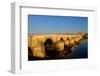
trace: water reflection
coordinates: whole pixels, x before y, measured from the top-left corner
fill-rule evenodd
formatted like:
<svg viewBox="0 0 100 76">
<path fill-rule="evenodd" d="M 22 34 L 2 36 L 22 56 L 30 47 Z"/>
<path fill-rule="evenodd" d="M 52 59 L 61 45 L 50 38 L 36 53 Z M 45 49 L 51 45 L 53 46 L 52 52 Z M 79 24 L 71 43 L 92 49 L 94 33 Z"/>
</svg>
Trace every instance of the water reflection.
<svg viewBox="0 0 100 76">
<path fill-rule="evenodd" d="M 67 59 L 82 58 L 88 58 L 88 43 L 87 39 L 84 39 L 78 42 L 73 45 L 69 46 L 64 44 L 63 41 L 63 40 L 62 38 L 59 42 L 53 43 L 52 40 L 48 39 L 47 40 L 44 44 L 45 48 L 45 57 L 36 57 L 31 55 L 31 53 L 29 53 L 30 55 L 29 54 L 29 59 L 27 60 L 49 60 L 53 59 L 51 60 L 56 59 Z M 64 46 L 63 48 L 62 46 L 63 44 Z M 61 46 L 61 47 L 57 47 L 57 46 Z M 31 50 L 30 47 L 29 50 Z"/>
</svg>

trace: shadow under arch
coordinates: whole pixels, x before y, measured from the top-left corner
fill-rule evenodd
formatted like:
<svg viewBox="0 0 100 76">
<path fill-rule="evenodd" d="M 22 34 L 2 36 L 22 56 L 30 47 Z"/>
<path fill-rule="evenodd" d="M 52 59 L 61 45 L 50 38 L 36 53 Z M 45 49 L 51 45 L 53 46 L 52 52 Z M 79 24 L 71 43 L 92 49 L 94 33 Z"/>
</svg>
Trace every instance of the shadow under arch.
<svg viewBox="0 0 100 76">
<path fill-rule="evenodd" d="M 60 41 L 64 41 L 64 40 L 61 36 Z"/>
<path fill-rule="evenodd" d="M 44 45 L 52 45 L 53 43 L 52 39 L 48 38 L 47 38 L 44 43 Z"/>
<path fill-rule="evenodd" d="M 46 58 L 57 58 L 55 57 L 59 56 L 59 52 L 57 51 L 52 39 L 49 38 L 45 40 L 47 41 L 44 42 L 45 52 L 46 54 Z"/>
</svg>

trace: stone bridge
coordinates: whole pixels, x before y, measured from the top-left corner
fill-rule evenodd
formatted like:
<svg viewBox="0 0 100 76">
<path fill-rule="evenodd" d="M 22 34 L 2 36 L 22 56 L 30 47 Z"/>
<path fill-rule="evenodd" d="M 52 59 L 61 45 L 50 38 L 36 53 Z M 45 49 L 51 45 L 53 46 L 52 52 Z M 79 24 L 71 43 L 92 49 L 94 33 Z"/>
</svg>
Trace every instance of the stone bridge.
<svg viewBox="0 0 100 76">
<path fill-rule="evenodd" d="M 64 47 L 65 45 L 71 47 L 75 46 L 82 38 L 82 35 L 74 34 L 70 34 L 64 35 L 66 34 L 62 35 L 63 34 L 59 35 L 61 34 L 58 34 L 54 35 L 33 35 L 28 37 L 28 48 L 29 55 L 35 56 L 38 57 L 45 57 L 46 55 L 46 50 L 45 49 L 46 45 L 44 44 L 48 44 L 51 42 L 47 43 L 47 41 L 51 41 L 53 46 L 54 44 L 58 49 L 58 51 L 63 51 L 64 49 Z M 29 51 L 29 50 L 31 50 L 31 54 Z"/>
</svg>

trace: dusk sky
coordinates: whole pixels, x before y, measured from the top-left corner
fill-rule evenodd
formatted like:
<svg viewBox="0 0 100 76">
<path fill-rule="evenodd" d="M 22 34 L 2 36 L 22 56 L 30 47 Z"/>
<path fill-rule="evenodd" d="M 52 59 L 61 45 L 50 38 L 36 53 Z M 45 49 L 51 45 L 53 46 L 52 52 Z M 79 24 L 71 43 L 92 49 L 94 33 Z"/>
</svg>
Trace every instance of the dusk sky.
<svg viewBox="0 0 100 76">
<path fill-rule="evenodd" d="M 38 34 L 50 34 L 61 33 L 59 34 L 64 33 L 72 33 L 83 32 L 87 33 L 88 31 L 88 17 L 82 17 L 68 16 L 47 16 L 43 15 L 45 16 L 41 15 L 29 15 L 28 18 L 28 29 L 29 33 Z"/>
</svg>

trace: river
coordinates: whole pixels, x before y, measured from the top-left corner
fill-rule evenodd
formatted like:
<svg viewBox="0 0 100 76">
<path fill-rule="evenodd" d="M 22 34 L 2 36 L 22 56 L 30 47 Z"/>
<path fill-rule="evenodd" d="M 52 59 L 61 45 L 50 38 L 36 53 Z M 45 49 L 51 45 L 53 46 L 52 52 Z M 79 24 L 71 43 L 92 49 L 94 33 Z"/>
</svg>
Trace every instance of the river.
<svg viewBox="0 0 100 76">
<path fill-rule="evenodd" d="M 86 39 L 84 40 L 82 40 L 80 44 L 81 45 L 79 45 L 73 49 L 73 53 L 72 58 L 88 58 L 88 40 Z"/>
</svg>

